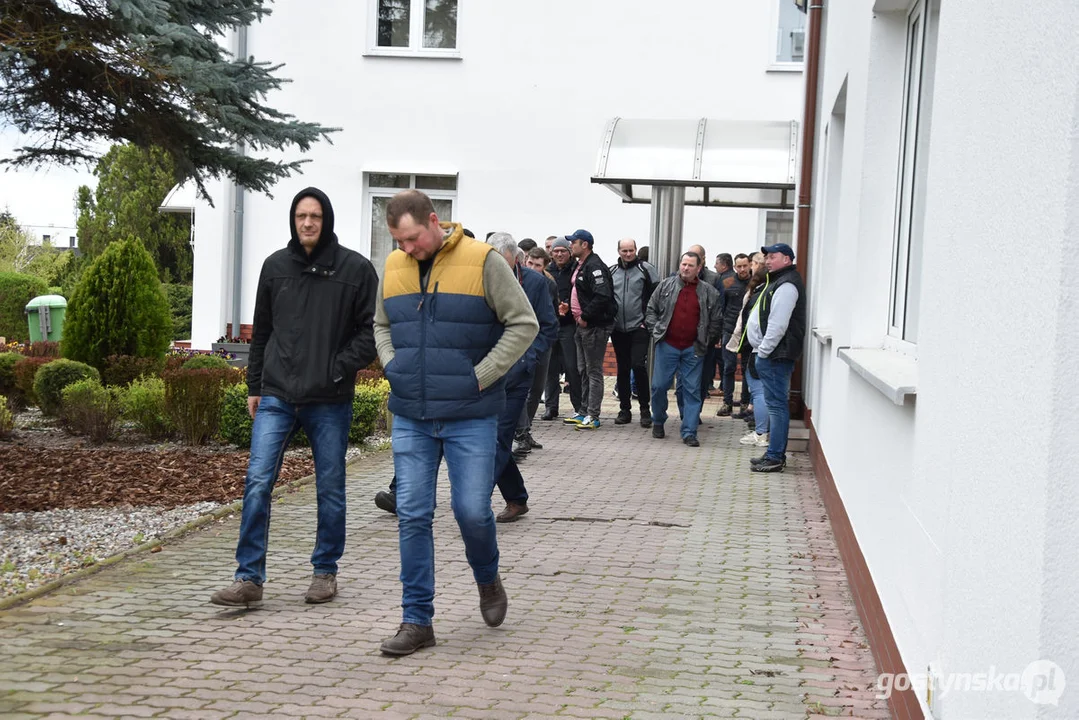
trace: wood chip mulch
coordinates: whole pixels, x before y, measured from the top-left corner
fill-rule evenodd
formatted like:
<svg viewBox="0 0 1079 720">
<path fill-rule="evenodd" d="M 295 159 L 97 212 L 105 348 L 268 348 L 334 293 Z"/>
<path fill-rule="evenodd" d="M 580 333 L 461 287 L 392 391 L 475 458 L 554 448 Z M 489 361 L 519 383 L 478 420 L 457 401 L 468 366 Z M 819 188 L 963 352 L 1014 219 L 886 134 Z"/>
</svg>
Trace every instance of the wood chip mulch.
<svg viewBox="0 0 1079 720">
<path fill-rule="evenodd" d="M 184 450 L 145 451 L 105 448 L 32 448 L 0 443 L 0 513 L 116 506 L 159 506 L 167 508 L 207 501 L 226 503 L 242 498 L 249 453 L 240 451 L 196 452 Z M 314 473 L 311 458 L 285 456 L 278 483 L 299 479 Z"/>
</svg>

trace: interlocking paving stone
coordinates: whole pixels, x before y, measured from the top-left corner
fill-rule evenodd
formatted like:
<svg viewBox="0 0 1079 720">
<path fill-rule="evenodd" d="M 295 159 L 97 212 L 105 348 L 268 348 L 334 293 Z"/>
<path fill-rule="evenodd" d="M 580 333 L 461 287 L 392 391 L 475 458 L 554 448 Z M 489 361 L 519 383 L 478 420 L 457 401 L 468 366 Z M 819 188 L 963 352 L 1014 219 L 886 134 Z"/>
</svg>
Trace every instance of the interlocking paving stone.
<svg viewBox="0 0 1079 720">
<path fill-rule="evenodd" d="M 348 539 L 335 602 L 311 607 L 302 598 L 310 579 L 315 515 L 313 485 L 274 501 L 264 607 L 258 610 L 227 610 L 208 604 L 209 594 L 230 581 L 239 517 L 228 517 L 150 554 L 140 555 L 0 615 L 0 713 L 6 717 L 331 717 L 596 718 L 705 717 L 802 718 L 816 715 L 888 718 L 887 705 L 874 697 L 876 672 L 807 458 L 792 454 L 785 474 L 752 474 L 747 461 L 761 450 L 738 445 L 744 422 L 714 418 L 715 399 L 704 406 L 700 448 L 687 448 L 671 433 L 661 441 L 636 425 L 614 426 L 612 417 L 596 432 L 580 432 L 557 422 L 535 421 L 534 434 L 544 445 L 521 464 L 531 496 L 531 512 L 516 523 L 497 526 L 510 611 L 502 628 L 486 628 L 479 617 L 477 595 L 452 513 L 444 468 L 440 480 L 435 525 L 437 646 L 402 659 L 384 658 L 377 647 L 401 622 L 396 522 L 371 502 L 393 473 L 390 452 L 375 454 L 350 467 Z"/>
</svg>

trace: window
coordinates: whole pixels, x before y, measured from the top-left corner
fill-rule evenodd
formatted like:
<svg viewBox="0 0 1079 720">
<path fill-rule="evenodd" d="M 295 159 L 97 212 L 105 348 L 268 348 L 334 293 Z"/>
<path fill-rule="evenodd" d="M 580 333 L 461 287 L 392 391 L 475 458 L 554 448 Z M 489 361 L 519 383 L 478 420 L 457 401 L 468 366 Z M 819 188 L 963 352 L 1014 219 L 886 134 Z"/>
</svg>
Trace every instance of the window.
<svg viewBox="0 0 1079 720">
<path fill-rule="evenodd" d="M 75 248 L 76 246 L 76 236 L 72 235 L 73 236 L 69 236 L 69 247 L 71 248 Z"/>
<path fill-rule="evenodd" d="M 806 33 L 806 14 L 797 7 L 793 0 L 775 0 L 778 5 L 774 25 L 776 29 L 773 49 L 770 61 L 773 69 L 780 69 L 801 70 L 805 57 Z"/>
<path fill-rule="evenodd" d="M 370 219 L 370 259 L 381 278 L 387 257 L 395 247 L 386 222 L 386 208 L 391 197 L 402 189 L 412 188 L 421 190 L 431 198 L 436 212 L 440 220 L 447 221 L 452 220 L 457 191 L 457 175 L 424 175 L 373 173 L 366 173 L 367 203 Z"/>
<path fill-rule="evenodd" d="M 794 213 L 789 211 L 761 210 L 759 230 L 758 248 L 778 243 L 785 243 L 793 247 Z"/>
<path fill-rule="evenodd" d="M 457 46 L 457 26 L 458 0 L 370 0 L 373 19 L 372 30 L 369 34 L 369 55 L 380 55 L 447 57 L 459 57 Z"/>
<path fill-rule="evenodd" d="M 917 339 L 921 279 L 927 161 L 939 10 L 939 0 L 918 0 L 912 7 L 907 20 L 906 57 L 903 88 L 903 116 L 898 175 L 895 232 L 890 302 L 889 336 L 914 344 Z"/>
<path fill-rule="evenodd" d="M 43 244 L 47 243 L 51 243 L 51 235 L 49 234 L 43 234 L 42 236 L 42 240 Z"/>
</svg>

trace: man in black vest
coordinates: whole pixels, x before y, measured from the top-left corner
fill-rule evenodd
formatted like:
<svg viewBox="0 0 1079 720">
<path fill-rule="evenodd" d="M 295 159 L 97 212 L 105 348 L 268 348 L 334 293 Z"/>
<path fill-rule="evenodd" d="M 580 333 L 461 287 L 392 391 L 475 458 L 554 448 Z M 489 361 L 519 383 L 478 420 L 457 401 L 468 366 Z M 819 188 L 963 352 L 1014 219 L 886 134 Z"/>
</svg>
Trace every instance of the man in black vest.
<svg viewBox="0 0 1079 720">
<path fill-rule="evenodd" d="M 786 464 L 786 450 L 790 420 L 789 403 L 790 381 L 795 362 L 802 353 L 806 327 L 806 293 L 803 281 L 794 264 L 794 251 L 784 242 L 761 248 L 768 271 L 766 285 L 749 313 L 745 334 L 754 350 L 748 371 L 762 381 L 769 415 L 770 435 L 768 448 L 764 456 L 751 460 L 751 470 L 755 472 L 781 472 Z"/>
</svg>

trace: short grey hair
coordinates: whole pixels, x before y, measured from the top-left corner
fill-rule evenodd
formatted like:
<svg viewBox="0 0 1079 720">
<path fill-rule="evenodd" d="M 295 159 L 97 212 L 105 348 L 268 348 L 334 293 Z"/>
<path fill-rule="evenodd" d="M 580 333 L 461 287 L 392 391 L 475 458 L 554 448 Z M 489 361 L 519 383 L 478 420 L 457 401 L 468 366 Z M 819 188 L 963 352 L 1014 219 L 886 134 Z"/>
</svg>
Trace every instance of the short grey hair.
<svg viewBox="0 0 1079 720">
<path fill-rule="evenodd" d="M 504 256 L 509 256 L 518 258 L 519 254 L 523 254 L 512 235 L 505 232 L 496 232 L 486 241 Z"/>
</svg>

